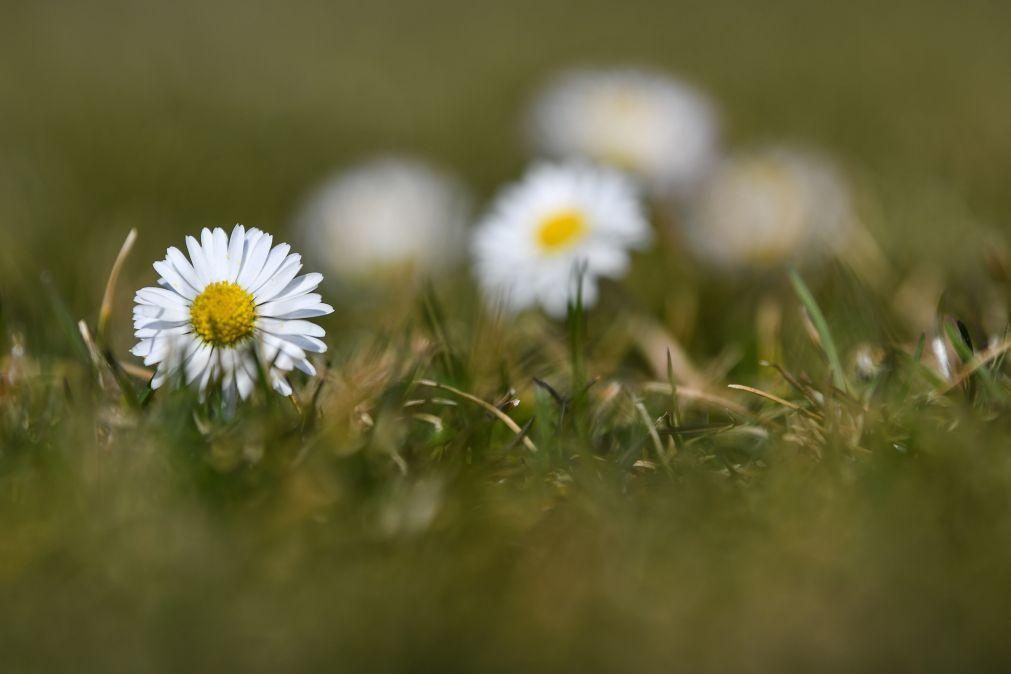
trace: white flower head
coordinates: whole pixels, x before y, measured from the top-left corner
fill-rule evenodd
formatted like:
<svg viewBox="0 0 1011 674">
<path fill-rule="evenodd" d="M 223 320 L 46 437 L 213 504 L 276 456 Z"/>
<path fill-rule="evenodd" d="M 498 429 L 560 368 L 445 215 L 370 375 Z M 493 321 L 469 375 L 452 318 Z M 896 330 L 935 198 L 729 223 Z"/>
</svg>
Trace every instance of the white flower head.
<svg viewBox="0 0 1011 674">
<path fill-rule="evenodd" d="M 685 224 L 687 244 L 700 259 L 723 268 L 770 268 L 838 252 L 855 226 L 850 194 L 838 172 L 826 159 L 811 153 L 777 147 L 731 157 L 720 164 L 692 207 Z"/>
<path fill-rule="evenodd" d="M 690 86 L 663 74 L 648 71 L 615 69 L 611 70 L 574 70 L 560 73 L 537 97 L 530 113 L 529 126 L 533 141 L 538 150 L 556 159 L 585 159 L 614 166 L 631 173 L 655 193 L 682 197 L 690 193 L 710 171 L 717 159 L 719 126 L 714 107 L 705 96 Z"/>
<path fill-rule="evenodd" d="M 476 275 L 486 294 L 514 311 L 538 304 L 553 316 L 563 316 L 577 289 L 575 278 L 581 279 L 583 303 L 588 307 L 596 301 L 598 277 L 621 277 L 629 265 L 629 249 L 644 248 L 651 240 L 651 233 L 634 186 L 628 178 L 613 170 L 578 164 L 538 164 L 531 168 L 520 182 L 503 190 L 474 233 L 472 244 Z"/>
<path fill-rule="evenodd" d="M 468 214 L 468 199 L 463 186 L 447 175 L 417 160 L 394 157 L 379 157 L 326 179 L 309 197 L 296 215 L 295 226 L 306 243 L 313 259 L 330 271 L 345 278 L 357 279 L 403 267 L 410 267 L 419 272 L 437 272 L 459 260 L 465 249 L 465 231 Z"/>
<path fill-rule="evenodd" d="M 202 396 L 211 384 L 220 385 L 227 399 L 248 398 L 258 377 L 258 357 L 275 391 L 286 396 L 293 392 L 284 375 L 295 368 L 311 376 L 316 372 L 307 355 L 326 351 L 326 345 L 319 339 L 326 334 L 321 327 L 304 319 L 330 314 L 334 308 L 321 302 L 321 296 L 313 292 L 324 278 L 318 272 L 297 276 L 302 266 L 300 255 L 291 254 L 288 244 L 273 245 L 273 237 L 255 228 L 248 230 L 237 224 L 229 236 L 222 228 L 202 229 L 200 239 L 185 237 L 189 258 L 175 247 L 169 248 L 165 259 L 154 264 L 159 286 L 140 289 L 135 295 L 134 328 L 139 342 L 131 351 L 147 365 L 158 365 L 151 385 L 154 389 L 175 378 L 198 388 Z"/>
</svg>

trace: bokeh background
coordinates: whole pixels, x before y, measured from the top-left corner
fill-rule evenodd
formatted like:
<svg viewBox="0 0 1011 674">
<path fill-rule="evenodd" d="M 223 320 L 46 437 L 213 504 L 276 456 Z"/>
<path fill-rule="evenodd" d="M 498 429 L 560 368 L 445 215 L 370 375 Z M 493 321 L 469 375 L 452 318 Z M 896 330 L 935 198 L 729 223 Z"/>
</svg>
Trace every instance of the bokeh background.
<svg viewBox="0 0 1011 674">
<path fill-rule="evenodd" d="M 856 186 L 862 217 L 899 275 L 923 268 L 955 283 L 980 271 L 981 241 L 1011 224 L 1011 3 L 998 1 L 852 0 L 848 2 L 596 0 L 293 2 L 32 1 L 0 3 L 0 294 L 4 321 L 38 353 L 67 351 L 38 279 L 45 272 L 74 317 L 94 317 L 111 262 L 130 227 L 141 233 L 121 283 L 124 290 L 153 282 L 149 262 L 201 227 L 245 223 L 283 235 L 304 192 L 335 168 L 378 152 L 407 150 L 462 175 L 482 203 L 526 165 L 520 115 L 538 85 L 558 68 L 574 65 L 638 65 L 672 71 L 710 93 L 720 106 L 727 143 L 738 148 L 784 138 L 814 145 L 837 158 Z M 991 546 L 1007 544 L 1006 509 L 1007 459 L 949 457 L 945 440 L 925 432 L 920 441 L 943 457 L 927 467 L 880 465 L 861 484 L 861 500 L 845 505 L 848 481 L 811 491 L 801 468 L 742 498 L 732 486 L 695 485 L 678 494 L 628 502 L 615 493 L 584 494 L 541 520 L 542 486 L 498 502 L 465 481 L 445 507 L 451 524 L 436 537 L 377 542 L 363 523 L 381 506 L 359 509 L 353 479 L 298 475 L 286 479 L 281 494 L 232 500 L 227 481 L 189 484 L 158 462 L 120 460 L 112 483 L 99 479 L 109 468 L 90 454 L 83 471 L 102 488 L 68 479 L 22 495 L 19 511 L 4 516 L 3 591 L 2 657 L 19 671 L 205 671 L 238 667 L 251 671 L 576 669 L 622 671 L 637 668 L 761 671 L 985 667 L 1005 653 L 1009 573 Z M 327 326 L 337 344 L 372 327 L 348 325 L 339 313 Z M 128 291 L 120 292 L 116 343 L 129 346 Z M 700 326 L 714 353 L 728 333 Z M 322 493 L 338 504 L 324 517 L 312 498 Z M 393 496 L 425 502 L 425 483 Z M 977 429 L 960 436 L 963 447 L 988 441 Z M 714 507 L 721 496 L 746 502 L 743 509 Z"/>
<path fill-rule="evenodd" d="M 242 3 L 224 2 L 5 2 L 0 23 L 0 216 L 4 278 L 17 275 L 30 287 L 40 267 L 54 273 L 78 312 L 94 306 L 110 259 L 130 226 L 142 231 L 132 277 L 165 248 L 199 227 L 243 222 L 283 234 L 299 198 L 327 172 L 381 151 L 410 151 L 460 173 L 482 198 L 519 174 L 528 156 L 521 142 L 520 115 L 537 85 L 559 67 L 584 64 L 650 66 L 676 73 L 710 93 L 721 107 L 728 144 L 740 146 L 785 138 L 815 145 L 834 155 L 859 181 L 865 203 L 864 216 L 896 264 L 935 263 L 947 270 L 974 264 L 973 238 L 982 228 L 1001 228 L 1011 216 L 1007 179 L 1011 165 L 1011 49 L 1005 34 L 1011 10 L 1002 2 L 776 2 L 533 2 L 351 2 Z"/>
</svg>

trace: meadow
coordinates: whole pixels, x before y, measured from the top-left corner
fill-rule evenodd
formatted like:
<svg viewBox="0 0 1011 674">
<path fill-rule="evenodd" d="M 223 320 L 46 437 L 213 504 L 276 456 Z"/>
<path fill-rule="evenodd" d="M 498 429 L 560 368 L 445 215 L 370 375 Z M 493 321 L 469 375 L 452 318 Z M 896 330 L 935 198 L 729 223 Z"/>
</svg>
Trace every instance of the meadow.
<svg viewBox="0 0 1011 674">
<path fill-rule="evenodd" d="M 202 3 L 0 2 L 0 672 L 645 671 L 1001 671 L 1011 662 L 1011 442 L 1008 320 L 1011 204 L 1011 7 L 994 2 L 781 3 L 534 2 Z M 380 153 L 410 153 L 448 170 L 466 187 L 471 228 L 532 160 L 521 119 L 536 91 L 558 68 L 638 66 L 683 77 L 714 100 L 728 152 L 785 142 L 817 148 L 845 177 L 863 238 L 854 253 L 755 269 L 711 267 L 691 256 L 676 233 L 680 211 L 644 201 L 652 236 L 621 279 L 604 279 L 593 303 L 573 297 L 566 312 L 506 311 L 488 300 L 465 257 L 424 275 L 400 268 L 355 281 L 313 266 L 294 217 L 314 185 L 333 171 Z M 265 230 L 307 254 L 306 271 L 322 271 L 326 352 L 310 358 L 317 375 L 293 374 L 291 397 L 260 384 L 238 403 L 186 387 L 149 388 L 152 372 L 134 355 L 133 294 L 159 278 L 151 264 L 189 235 L 238 222 Z"/>
</svg>

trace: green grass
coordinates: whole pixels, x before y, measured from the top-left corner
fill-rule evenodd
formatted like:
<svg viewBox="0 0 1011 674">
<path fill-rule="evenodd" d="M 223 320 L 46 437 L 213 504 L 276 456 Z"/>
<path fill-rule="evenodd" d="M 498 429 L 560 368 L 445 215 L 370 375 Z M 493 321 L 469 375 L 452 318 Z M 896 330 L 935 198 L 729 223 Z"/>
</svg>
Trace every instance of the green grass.
<svg viewBox="0 0 1011 674">
<path fill-rule="evenodd" d="M 304 381 L 298 408 L 274 394 L 259 394 L 233 417 L 183 391 L 143 395 L 80 345 L 65 347 L 80 358 L 8 357 L 4 362 L 0 510 L 5 658 L 21 671 L 55 671 L 85 666 L 89 671 L 316 670 L 499 670 L 816 669 L 940 671 L 997 667 L 1006 661 L 1004 610 L 1011 591 L 1011 528 L 1007 514 L 1011 472 L 1004 400 L 982 387 L 952 387 L 925 375 L 915 357 L 890 354 L 879 373 L 839 388 L 814 343 L 782 366 L 755 371 L 746 380 L 766 397 L 712 383 L 709 403 L 641 363 L 629 322 L 589 312 L 584 337 L 577 308 L 569 329 L 536 316 L 481 324 L 437 311 L 437 291 L 429 290 L 400 330 L 333 357 L 323 385 Z M 799 330 L 803 299 L 781 297 Z M 1008 391 L 1004 373 L 983 368 L 994 389 Z M 511 428 L 488 412 L 490 403 L 510 416 Z M 586 349 L 581 359 L 567 353 L 570 345 Z"/>
<path fill-rule="evenodd" d="M 168 5 L 7 3 L 0 7 L 0 600 L 0 672 L 557 671 L 999 671 L 1007 668 L 1011 561 L 1011 433 L 1008 368 L 1001 354 L 984 351 L 981 335 L 1005 333 L 1009 292 L 1000 224 L 1011 220 L 1008 8 L 998 3 L 789 3 L 751 7 L 736 3 L 587 3 L 281 4 L 254 9 L 230 1 Z M 375 150 L 407 148 L 456 167 L 482 199 L 521 170 L 525 158 L 515 132 L 524 97 L 552 67 L 586 59 L 667 66 L 705 85 L 723 105 L 729 144 L 739 148 L 784 136 L 809 141 L 838 156 L 853 178 L 861 216 L 885 253 L 881 274 L 839 263 L 749 277 L 708 275 L 666 240 L 637 259 L 626 282 L 605 286 L 597 308 L 573 307 L 567 321 L 488 315 L 463 268 L 416 287 L 354 290 L 331 283 L 323 291 L 339 311 L 323 320 L 330 348 L 319 380 L 297 379 L 297 404 L 263 390 L 233 415 L 187 391 L 151 391 L 127 371 L 131 290 L 153 282 L 150 261 L 198 227 L 243 221 L 285 236 L 287 216 L 304 187 L 330 168 Z M 935 332 L 948 340 L 959 379 L 950 384 L 928 367 Z M 102 292 L 124 237 L 135 226 L 140 235 L 106 304 Z M 881 363 L 873 373 L 854 369 L 855 354 L 870 347 Z"/>
</svg>

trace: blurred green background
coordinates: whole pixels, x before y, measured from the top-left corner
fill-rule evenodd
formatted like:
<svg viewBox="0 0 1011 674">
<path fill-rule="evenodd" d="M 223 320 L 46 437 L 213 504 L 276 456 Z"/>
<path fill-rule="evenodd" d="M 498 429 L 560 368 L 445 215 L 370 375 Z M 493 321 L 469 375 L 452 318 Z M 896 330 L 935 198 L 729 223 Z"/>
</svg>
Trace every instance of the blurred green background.
<svg viewBox="0 0 1011 674">
<path fill-rule="evenodd" d="M 751 489 L 701 472 L 677 485 L 626 491 L 629 474 L 595 457 L 573 462 L 576 485 L 539 474 L 499 492 L 497 467 L 452 456 L 432 471 L 443 501 L 431 534 L 377 534 L 384 508 L 410 508 L 412 488 L 377 469 L 376 447 L 397 446 L 399 427 L 349 457 L 325 454 L 307 469 L 286 472 L 270 462 L 302 448 L 252 411 L 240 433 L 205 443 L 188 424 L 191 410 L 174 398 L 134 428 L 104 404 L 73 398 L 57 385 L 21 402 L 38 422 L 15 428 L 43 468 L 5 473 L 0 518 L 0 672 L 395 671 L 873 671 L 982 669 L 1007 660 L 1007 598 L 1011 596 L 1008 430 L 964 423 L 954 435 L 917 417 L 904 441 L 926 455 L 908 462 L 889 453 L 866 466 L 809 463 L 794 450 Z M 127 345 L 129 289 L 154 281 L 150 261 L 201 227 L 243 222 L 284 234 L 292 209 L 307 188 L 333 168 L 380 151 L 410 151 L 455 170 L 485 199 L 524 168 L 520 115 L 536 86 L 559 66 L 630 64 L 670 70 L 708 91 L 721 107 L 728 147 L 781 139 L 813 143 L 836 157 L 852 175 L 867 224 L 901 274 L 925 266 L 953 279 L 979 270 L 981 236 L 1011 223 L 1011 3 L 999 1 L 695 2 L 518 0 L 511 2 L 92 2 L 41 0 L 0 4 L 0 299 L 7 328 L 24 333 L 35 355 L 66 348 L 37 283 L 46 270 L 75 317 L 94 317 L 114 254 L 131 226 L 141 235 L 122 282 L 117 340 Z M 268 458 L 248 473 L 228 471 L 249 444 Z M 341 425 L 328 440 L 341 452 L 360 440 Z M 489 420 L 476 411 L 460 434 L 482 437 Z M 340 314 L 327 325 L 332 340 L 341 340 Z M 351 366 L 340 376 L 370 378 Z"/>
<path fill-rule="evenodd" d="M 129 227 L 138 226 L 142 237 L 128 273 L 150 281 L 145 262 L 198 227 L 242 222 L 283 233 L 297 198 L 327 171 L 377 151 L 410 151 L 457 170 L 483 197 L 521 170 L 526 158 L 520 139 L 520 115 L 535 87 L 556 68 L 578 64 L 631 64 L 667 69 L 708 90 L 722 108 L 728 146 L 786 138 L 814 144 L 834 154 L 858 179 L 869 224 L 897 264 L 940 263 L 946 268 L 975 264 L 972 235 L 987 227 L 1002 227 L 1011 217 L 1011 86 L 1011 8 L 1004 2 L 703 2 L 401 2 L 6 2 L 0 10 L 0 225 L 4 279 L 17 275 L 31 284 L 41 266 L 54 272 L 79 313 L 94 308 L 110 260 Z"/>
</svg>

